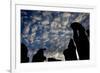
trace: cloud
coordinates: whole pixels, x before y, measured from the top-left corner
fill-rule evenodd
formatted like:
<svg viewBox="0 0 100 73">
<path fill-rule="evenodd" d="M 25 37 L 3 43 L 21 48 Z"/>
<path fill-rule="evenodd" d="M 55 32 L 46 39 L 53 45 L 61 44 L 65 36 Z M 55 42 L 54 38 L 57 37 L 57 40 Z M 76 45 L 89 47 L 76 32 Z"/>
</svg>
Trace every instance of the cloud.
<svg viewBox="0 0 100 73">
<path fill-rule="evenodd" d="M 45 20 L 40 23 L 44 26 L 49 24 L 50 23 L 49 20 Z"/>
<path fill-rule="evenodd" d="M 52 12 L 48 11 L 47 11 L 46 11 L 42 13 L 44 17 L 45 16 L 51 15 Z"/>
<path fill-rule="evenodd" d="M 61 23 L 57 22 L 58 21 L 53 21 L 51 24 L 51 32 L 56 33 L 57 34 L 61 29 L 62 28 Z"/>
<path fill-rule="evenodd" d="M 33 26 L 31 31 L 33 32 L 31 33 L 35 33 L 37 29 L 37 27 L 35 26 Z"/>
<path fill-rule="evenodd" d="M 23 33 L 25 34 L 29 33 L 30 29 L 30 25 L 25 25 L 25 27 Z"/>
<path fill-rule="evenodd" d="M 34 16 L 32 17 L 34 21 L 34 19 L 37 20 L 41 20 L 43 19 L 39 16 Z"/>
<path fill-rule="evenodd" d="M 61 17 L 57 16 L 59 17 L 54 18 L 54 21 L 59 22 L 61 21 Z"/>
<path fill-rule="evenodd" d="M 63 18 L 70 17 L 71 15 L 71 13 L 66 12 L 65 11 L 62 15 Z"/>
<path fill-rule="evenodd" d="M 22 34 L 22 38 L 24 38 L 28 37 L 28 34 Z"/>
<path fill-rule="evenodd" d="M 46 32 L 44 34 L 43 32 L 43 37 L 41 38 L 45 39 L 48 38 L 48 34 L 50 33 Z"/>
<path fill-rule="evenodd" d="M 28 36 L 28 41 L 32 44 L 34 41 L 36 33 L 33 33 Z"/>
<path fill-rule="evenodd" d="M 74 22 L 80 22 L 86 18 L 87 17 L 85 13 L 81 14 L 79 14 L 79 16 L 75 18 Z"/>
</svg>

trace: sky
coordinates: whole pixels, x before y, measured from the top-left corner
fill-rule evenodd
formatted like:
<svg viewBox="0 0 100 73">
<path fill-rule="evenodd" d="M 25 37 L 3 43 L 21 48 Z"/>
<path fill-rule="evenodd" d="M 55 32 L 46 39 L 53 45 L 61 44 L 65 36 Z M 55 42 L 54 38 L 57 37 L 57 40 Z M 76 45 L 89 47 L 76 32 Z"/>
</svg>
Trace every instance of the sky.
<svg viewBox="0 0 100 73">
<path fill-rule="evenodd" d="M 81 23 L 83 27 L 87 30 L 89 29 L 89 13 L 72 12 L 68 12 L 52 11 L 45 11 L 29 10 L 21 10 L 21 42 L 25 44 L 28 48 L 30 50 L 34 52 L 37 50 L 41 48 L 45 48 L 47 49 L 45 53 L 50 53 L 61 52 L 65 49 L 67 49 L 68 45 L 70 39 L 73 38 L 73 32 L 71 28 L 70 27 L 71 23 L 76 22 L 77 22 Z"/>
</svg>

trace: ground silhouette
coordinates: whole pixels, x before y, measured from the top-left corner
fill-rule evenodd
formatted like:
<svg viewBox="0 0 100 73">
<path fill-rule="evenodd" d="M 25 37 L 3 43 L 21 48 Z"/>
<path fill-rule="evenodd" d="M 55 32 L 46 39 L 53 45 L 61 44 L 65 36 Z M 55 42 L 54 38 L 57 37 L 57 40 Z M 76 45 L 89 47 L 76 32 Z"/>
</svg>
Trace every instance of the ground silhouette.
<svg viewBox="0 0 100 73">
<path fill-rule="evenodd" d="M 61 61 L 61 60 L 53 58 L 48 58 L 48 60 L 49 62 L 54 61 Z"/>
<path fill-rule="evenodd" d="M 67 49 L 64 50 L 63 53 L 65 57 L 65 60 L 77 60 L 76 52 L 76 48 L 72 39 L 71 38 Z"/>
<path fill-rule="evenodd" d="M 28 50 L 26 46 L 24 45 L 26 44 L 21 43 L 21 63 L 24 63 L 29 62 L 29 58 L 27 56 Z"/>
</svg>

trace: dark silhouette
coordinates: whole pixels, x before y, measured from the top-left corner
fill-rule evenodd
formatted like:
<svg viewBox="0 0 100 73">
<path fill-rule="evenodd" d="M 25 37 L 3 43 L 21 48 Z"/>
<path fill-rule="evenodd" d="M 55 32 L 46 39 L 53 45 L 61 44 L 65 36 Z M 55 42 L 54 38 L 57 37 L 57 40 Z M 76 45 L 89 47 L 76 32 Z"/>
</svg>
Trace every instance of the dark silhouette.
<svg viewBox="0 0 100 73">
<path fill-rule="evenodd" d="M 35 55 L 33 55 L 32 63 L 33 62 L 42 62 L 47 59 L 46 58 L 43 54 L 44 54 L 44 50 L 47 50 L 45 49 L 39 49 Z"/>
<path fill-rule="evenodd" d="M 65 60 L 77 60 L 76 52 L 76 48 L 72 39 L 71 38 L 67 49 L 65 49 L 63 53 L 65 57 Z"/>
<path fill-rule="evenodd" d="M 89 45 L 88 36 L 87 38 L 86 33 L 84 27 L 80 24 L 81 23 L 75 22 L 71 24 L 71 28 L 73 29 L 74 34 L 73 38 L 77 47 L 77 49 L 80 61 L 81 60 L 85 60 L 89 59 L 89 53 L 90 55 L 89 50 Z"/>
<path fill-rule="evenodd" d="M 26 44 L 21 43 L 21 63 L 24 63 L 29 62 L 29 58 L 27 57 L 27 53 L 28 51 L 26 46 L 24 45 Z"/>
<path fill-rule="evenodd" d="M 86 31 L 89 38 L 90 34 L 89 29 Z"/>
<path fill-rule="evenodd" d="M 54 61 L 62 61 L 54 58 L 48 58 L 48 61 L 51 61 L 49 62 Z"/>
</svg>

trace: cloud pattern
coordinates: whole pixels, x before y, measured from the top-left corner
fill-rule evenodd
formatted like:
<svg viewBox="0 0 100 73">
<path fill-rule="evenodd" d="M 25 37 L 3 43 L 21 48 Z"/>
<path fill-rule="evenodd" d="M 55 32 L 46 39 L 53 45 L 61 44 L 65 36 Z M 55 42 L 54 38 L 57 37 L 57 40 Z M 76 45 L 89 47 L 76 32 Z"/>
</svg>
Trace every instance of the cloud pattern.
<svg viewBox="0 0 100 73">
<path fill-rule="evenodd" d="M 56 54 L 59 52 L 59 54 L 60 52 L 61 54 L 64 49 L 68 49 L 67 48 L 70 38 L 72 38 L 73 34 L 73 32 L 71 28 L 70 29 L 70 24 L 74 22 L 80 22 L 87 31 L 89 28 L 89 13 L 72 12 L 67 12 L 51 11 L 45 11 L 29 10 L 21 10 L 21 42 L 23 42 L 28 48 L 30 52 L 29 55 L 30 57 L 30 54 L 34 54 L 37 50 L 41 48 L 45 48 L 47 49 L 45 53 L 45 55 L 51 56 L 53 53 Z"/>
</svg>

